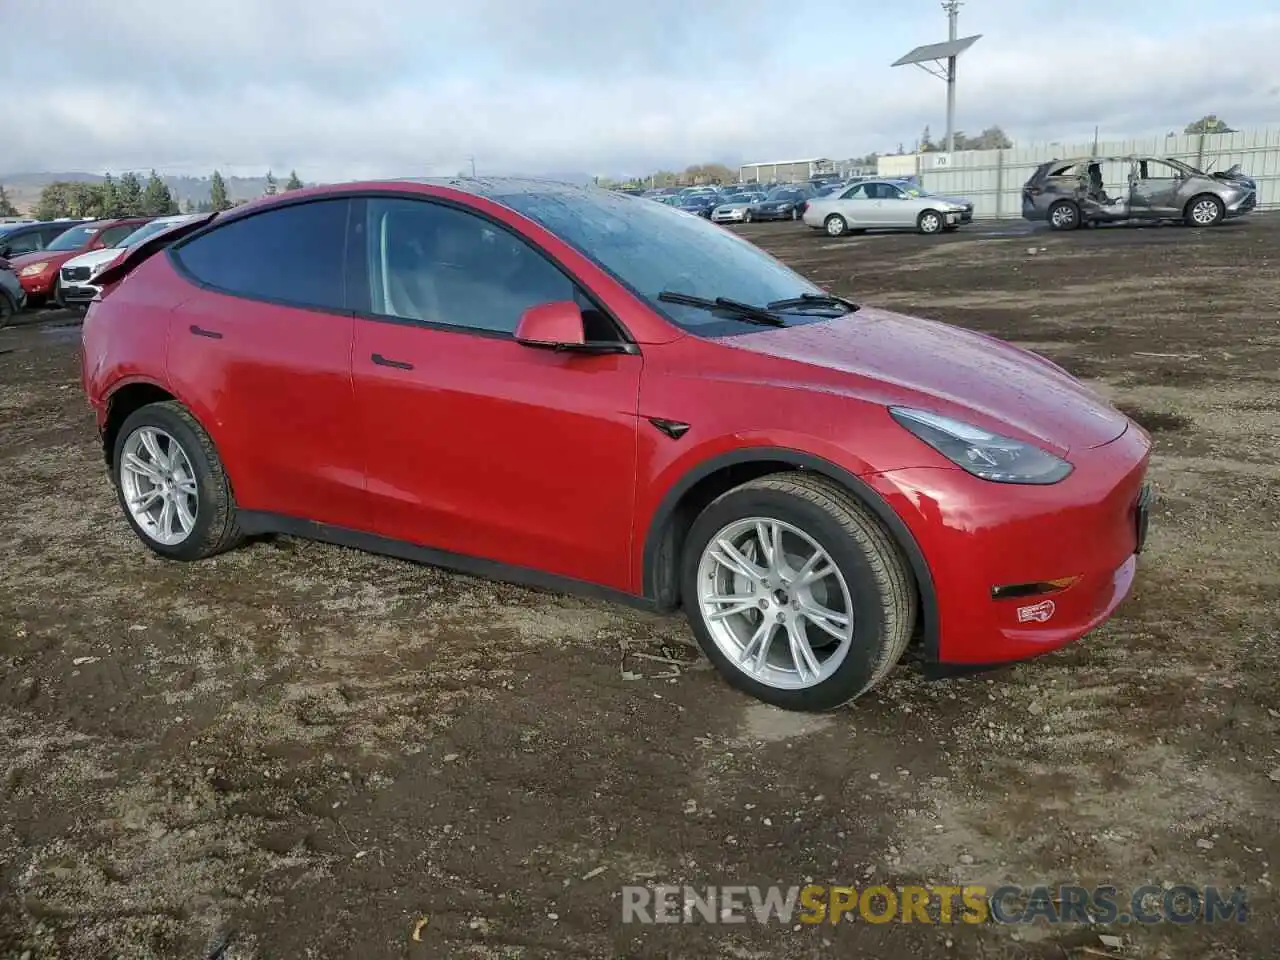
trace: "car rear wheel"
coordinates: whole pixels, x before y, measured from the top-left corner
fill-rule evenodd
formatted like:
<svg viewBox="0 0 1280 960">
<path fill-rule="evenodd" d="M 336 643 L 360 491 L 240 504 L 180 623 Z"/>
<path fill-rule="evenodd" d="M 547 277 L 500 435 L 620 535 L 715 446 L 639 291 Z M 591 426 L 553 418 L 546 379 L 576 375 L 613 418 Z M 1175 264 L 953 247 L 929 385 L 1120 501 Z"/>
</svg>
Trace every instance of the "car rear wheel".
<svg viewBox="0 0 1280 960">
<path fill-rule="evenodd" d="M 899 659 L 913 632 L 916 606 L 913 582 L 901 554 L 875 516 L 844 488 L 824 477 L 792 472 L 769 475 L 735 488 L 711 503 L 691 526 L 683 559 L 682 590 L 686 611 L 700 647 L 731 685 L 761 700 L 784 709 L 813 711 L 831 709 L 857 697 L 881 680 Z"/>
<path fill-rule="evenodd" d="M 828 235 L 834 237 L 839 237 L 844 235 L 848 229 L 847 223 L 843 217 L 837 214 L 832 214 L 825 219 L 825 230 Z"/>
<path fill-rule="evenodd" d="M 230 549 L 242 539 L 236 520 L 236 508 L 228 479 L 211 439 L 191 414 L 178 403 L 170 401 L 143 406 L 128 417 L 117 432 L 112 461 L 119 503 L 136 534 L 150 549 L 164 557 L 179 560 L 199 560 Z"/>
<path fill-rule="evenodd" d="M 930 210 L 925 210 L 919 216 L 917 222 L 917 227 L 920 233 L 930 235 L 942 232 L 945 222 L 941 214 L 936 211 Z"/>
<path fill-rule="evenodd" d="M 1195 197 L 1188 203 L 1185 213 L 1185 221 L 1189 226 L 1200 227 L 1214 226 L 1222 221 L 1225 216 L 1225 207 L 1220 199 L 1208 194 Z"/>
<path fill-rule="evenodd" d="M 1070 201 L 1059 201 L 1048 210 L 1048 218 L 1049 224 L 1052 229 L 1061 231 L 1077 229 L 1081 223 L 1080 211 L 1076 204 Z"/>
</svg>

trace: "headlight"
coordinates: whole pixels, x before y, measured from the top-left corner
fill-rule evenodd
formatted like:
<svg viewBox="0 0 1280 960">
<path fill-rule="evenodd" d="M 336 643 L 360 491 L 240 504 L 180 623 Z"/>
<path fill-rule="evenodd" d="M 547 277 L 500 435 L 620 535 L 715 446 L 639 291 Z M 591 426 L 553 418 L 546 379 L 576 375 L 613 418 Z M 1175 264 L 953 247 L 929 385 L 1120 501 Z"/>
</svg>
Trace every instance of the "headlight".
<svg viewBox="0 0 1280 960">
<path fill-rule="evenodd" d="M 1020 484 L 1053 484 L 1068 476 L 1073 468 L 1068 462 L 1040 448 L 1015 439 L 995 434 L 971 424 L 930 412 L 892 406 L 888 411 L 899 424 L 969 473 L 989 481 Z"/>
<path fill-rule="evenodd" d="M 22 269 L 18 275 L 22 277 L 35 276 L 44 272 L 49 266 L 49 262 L 39 262 L 27 266 Z"/>
</svg>

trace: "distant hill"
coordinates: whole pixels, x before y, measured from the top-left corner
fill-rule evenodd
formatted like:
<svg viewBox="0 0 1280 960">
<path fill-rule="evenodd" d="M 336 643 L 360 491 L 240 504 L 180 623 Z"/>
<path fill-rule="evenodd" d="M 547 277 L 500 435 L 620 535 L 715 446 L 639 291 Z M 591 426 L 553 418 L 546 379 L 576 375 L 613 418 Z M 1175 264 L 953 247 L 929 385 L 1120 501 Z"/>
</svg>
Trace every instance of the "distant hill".
<svg viewBox="0 0 1280 960">
<path fill-rule="evenodd" d="M 105 179 L 103 175 L 80 172 L 48 172 L 44 173 L 17 173 L 0 175 L 0 185 L 4 186 L 10 199 L 20 211 L 29 212 L 35 205 L 43 188 L 50 183 L 61 181 L 72 182 L 99 183 Z M 162 176 L 172 195 L 184 208 L 188 200 L 196 204 L 210 199 L 210 186 L 208 177 Z M 252 178 L 225 176 L 229 198 L 233 201 L 252 199 L 263 195 L 266 185 L 265 176 Z M 288 174 L 276 174 L 277 186 L 282 189 Z M 139 175 L 144 181 L 150 171 L 140 171 Z M 120 175 L 113 171 L 112 176 L 118 180 Z"/>
</svg>

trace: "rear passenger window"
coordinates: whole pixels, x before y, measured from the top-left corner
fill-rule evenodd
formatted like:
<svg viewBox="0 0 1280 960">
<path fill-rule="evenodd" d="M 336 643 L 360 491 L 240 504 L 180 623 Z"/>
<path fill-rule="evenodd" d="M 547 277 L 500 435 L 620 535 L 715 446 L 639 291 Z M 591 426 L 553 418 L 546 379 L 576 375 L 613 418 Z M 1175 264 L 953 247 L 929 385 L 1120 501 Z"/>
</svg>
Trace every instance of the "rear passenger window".
<svg viewBox="0 0 1280 960">
<path fill-rule="evenodd" d="M 307 202 L 268 210 L 226 224 L 175 249 L 174 255 L 181 267 L 201 283 L 233 295 L 306 307 L 346 309 L 344 256 L 349 200 L 342 199 Z"/>
</svg>

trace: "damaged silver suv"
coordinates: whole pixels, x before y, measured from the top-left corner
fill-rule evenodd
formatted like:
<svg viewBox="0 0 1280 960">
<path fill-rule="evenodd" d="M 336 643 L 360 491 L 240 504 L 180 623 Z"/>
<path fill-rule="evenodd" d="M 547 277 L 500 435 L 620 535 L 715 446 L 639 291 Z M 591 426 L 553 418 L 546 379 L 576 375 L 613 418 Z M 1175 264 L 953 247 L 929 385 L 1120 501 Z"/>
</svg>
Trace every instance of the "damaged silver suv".
<svg viewBox="0 0 1280 960">
<path fill-rule="evenodd" d="M 1225 172 L 1208 174 L 1175 159 L 1140 156 L 1096 157 L 1051 161 L 1040 165 L 1024 186 L 1022 198 L 1023 218 L 1035 221 L 1047 221 L 1054 230 L 1071 230 L 1090 223 L 1141 221 L 1180 220 L 1192 226 L 1213 226 L 1227 219 L 1245 215 L 1257 207 L 1256 182 L 1241 173 L 1238 165 Z"/>
</svg>

